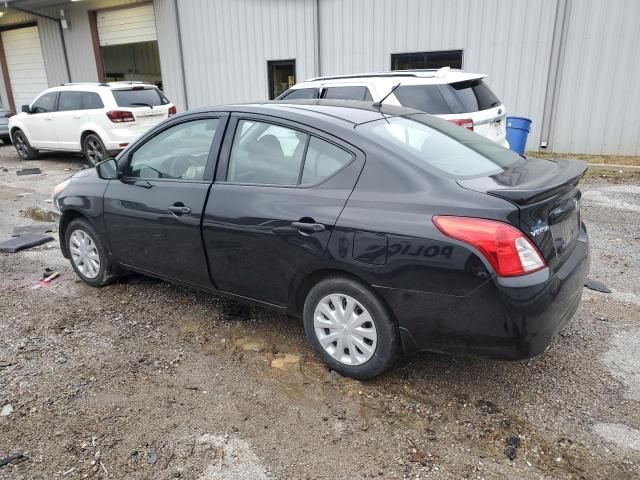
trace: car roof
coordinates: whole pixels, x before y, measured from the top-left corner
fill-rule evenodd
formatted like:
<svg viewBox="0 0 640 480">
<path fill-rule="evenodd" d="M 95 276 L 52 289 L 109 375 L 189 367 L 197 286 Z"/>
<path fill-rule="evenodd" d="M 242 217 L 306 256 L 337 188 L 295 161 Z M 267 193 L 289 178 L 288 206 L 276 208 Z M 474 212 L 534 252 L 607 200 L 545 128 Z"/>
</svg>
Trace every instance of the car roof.
<svg viewBox="0 0 640 480">
<path fill-rule="evenodd" d="M 413 109 L 384 104 L 378 108 L 371 102 L 344 100 L 277 100 L 259 103 L 236 104 L 211 107 L 205 107 L 184 113 L 191 114 L 200 112 L 223 111 L 227 112 L 254 113 L 286 118 L 287 114 L 322 120 L 329 123 L 353 126 L 385 118 L 385 117 L 423 113 Z"/>
<path fill-rule="evenodd" d="M 376 72 L 352 74 L 332 75 L 312 78 L 296 84 L 292 88 L 301 88 L 313 86 L 319 83 L 326 85 L 362 81 L 384 85 L 394 85 L 398 83 L 405 84 L 446 84 L 479 79 L 487 77 L 486 74 L 467 72 L 457 69 L 451 69 L 447 66 L 440 69 L 406 70 L 386 72 Z"/>
<path fill-rule="evenodd" d="M 49 89 L 46 91 L 55 91 L 76 90 L 98 92 L 103 91 L 107 89 L 112 90 L 131 89 L 132 87 L 153 88 L 157 88 L 156 86 L 145 82 L 125 81 L 120 81 L 118 82 L 108 82 L 104 83 L 90 82 L 84 82 L 66 83 Z"/>
</svg>

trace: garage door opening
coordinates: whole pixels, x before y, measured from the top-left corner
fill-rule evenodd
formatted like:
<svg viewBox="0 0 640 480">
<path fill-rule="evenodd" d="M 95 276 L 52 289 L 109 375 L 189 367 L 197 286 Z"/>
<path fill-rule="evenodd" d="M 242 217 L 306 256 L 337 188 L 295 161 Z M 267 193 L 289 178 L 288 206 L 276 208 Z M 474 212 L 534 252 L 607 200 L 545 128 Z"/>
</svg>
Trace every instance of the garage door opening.
<svg viewBox="0 0 640 480">
<path fill-rule="evenodd" d="M 95 12 L 94 31 L 94 46 L 100 81 L 142 81 L 153 84 L 162 89 L 162 81 L 154 12 L 152 4 L 137 7 Z"/>
</svg>

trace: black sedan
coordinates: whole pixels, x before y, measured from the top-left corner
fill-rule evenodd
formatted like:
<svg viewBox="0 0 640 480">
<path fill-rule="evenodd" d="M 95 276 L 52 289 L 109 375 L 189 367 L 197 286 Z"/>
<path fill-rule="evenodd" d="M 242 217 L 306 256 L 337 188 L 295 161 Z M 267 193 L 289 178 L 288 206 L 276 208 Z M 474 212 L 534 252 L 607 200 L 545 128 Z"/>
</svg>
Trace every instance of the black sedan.
<svg viewBox="0 0 640 480">
<path fill-rule="evenodd" d="M 360 103 L 333 103 L 321 100 L 225 106 L 203 109 L 176 116 L 154 128 L 117 157 L 77 174 L 56 188 L 55 202 L 62 215 L 59 228 L 62 252 L 84 282 L 99 287 L 130 271 L 244 300 L 301 317 L 309 340 L 328 366 L 342 374 L 359 378 L 373 377 L 388 368 L 401 355 L 423 350 L 471 353 L 499 359 L 521 359 L 543 353 L 556 333 L 576 312 L 589 266 L 589 240 L 580 216 L 580 192 L 577 186 L 587 167 L 583 162 L 526 159 L 458 126 L 413 110 Z"/>
</svg>

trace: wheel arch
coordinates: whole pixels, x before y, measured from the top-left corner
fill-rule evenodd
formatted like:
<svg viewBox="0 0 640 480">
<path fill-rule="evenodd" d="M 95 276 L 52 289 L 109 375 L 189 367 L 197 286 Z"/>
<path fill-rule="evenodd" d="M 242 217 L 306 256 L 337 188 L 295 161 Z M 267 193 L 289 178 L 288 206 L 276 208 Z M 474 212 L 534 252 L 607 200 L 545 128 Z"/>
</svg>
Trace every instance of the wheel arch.
<svg viewBox="0 0 640 480">
<path fill-rule="evenodd" d="M 58 231 L 59 235 L 59 240 L 60 246 L 62 253 L 65 258 L 69 258 L 69 254 L 65 240 L 67 226 L 75 219 L 81 218 L 85 220 L 89 223 L 95 228 L 93 222 L 85 215 L 77 210 L 71 209 L 63 212 L 59 221 Z"/>
</svg>

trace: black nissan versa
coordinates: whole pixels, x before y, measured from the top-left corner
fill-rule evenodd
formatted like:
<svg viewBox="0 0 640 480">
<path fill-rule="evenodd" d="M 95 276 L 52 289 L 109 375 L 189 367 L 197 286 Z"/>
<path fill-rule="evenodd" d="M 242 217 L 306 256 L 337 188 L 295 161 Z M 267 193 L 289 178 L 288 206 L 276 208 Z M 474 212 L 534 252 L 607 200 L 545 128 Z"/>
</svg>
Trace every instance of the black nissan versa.
<svg viewBox="0 0 640 480">
<path fill-rule="evenodd" d="M 330 368 L 350 377 L 365 378 L 380 374 L 401 355 L 423 350 L 465 352 L 500 359 L 521 359 L 540 354 L 577 309 L 590 260 L 587 234 L 581 219 L 579 181 L 586 169 L 584 162 L 528 160 L 458 126 L 414 110 L 356 102 L 350 103 L 319 100 L 214 107 L 178 115 L 155 127 L 117 157 L 77 174 L 56 188 L 55 202 L 62 214 L 59 228 L 62 252 L 84 282 L 99 287 L 130 270 L 255 303 L 302 317 L 309 341 Z"/>
</svg>

